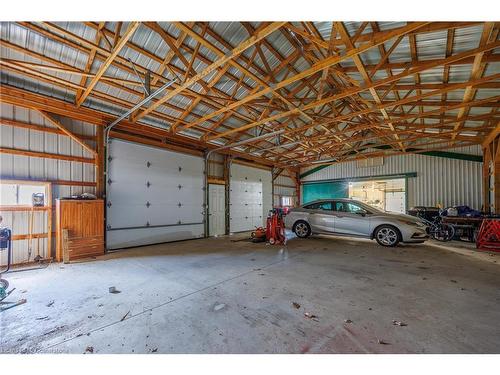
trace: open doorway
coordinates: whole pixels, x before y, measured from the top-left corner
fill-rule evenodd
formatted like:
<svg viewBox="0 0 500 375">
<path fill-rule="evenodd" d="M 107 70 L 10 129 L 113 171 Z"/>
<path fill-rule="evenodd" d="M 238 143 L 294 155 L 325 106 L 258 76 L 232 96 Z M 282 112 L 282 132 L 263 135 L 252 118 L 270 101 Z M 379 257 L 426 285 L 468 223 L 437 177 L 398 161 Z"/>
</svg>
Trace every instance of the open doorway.
<svg viewBox="0 0 500 375">
<path fill-rule="evenodd" d="M 398 179 L 378 179 L 363 181 L 349 182 L 349 197 L 352 199 L 358 200 L 375 207 L 387 211 L 406 213 L 406 185 L 404 177 Z"/>
</svg>

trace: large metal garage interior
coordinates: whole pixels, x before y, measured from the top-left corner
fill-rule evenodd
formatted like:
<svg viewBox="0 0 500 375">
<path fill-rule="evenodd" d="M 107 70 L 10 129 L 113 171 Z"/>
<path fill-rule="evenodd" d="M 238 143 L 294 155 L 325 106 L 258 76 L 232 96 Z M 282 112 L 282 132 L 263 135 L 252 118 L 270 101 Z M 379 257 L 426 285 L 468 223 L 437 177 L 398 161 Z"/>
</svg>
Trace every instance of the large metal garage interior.
<svg viewBox="0 0 500 375">
<path fill-rule="evenodd" d="M 487 21 L 351 21 L 237 21 L 229 21 L 3 21 L 0 30 L 0 193 L 1 238 L 0 353 L 5 354 L 125 354 L 443 354 L 500 353 L 500 59 L 499 22 Z M 373 224 L 376 218 L 415 227 L 408 235 L 395 224 Z M 350 222 L 340 219 L 352 208 Z M 323 13 L 317 19 L 336 19 Z"/>
</svg>

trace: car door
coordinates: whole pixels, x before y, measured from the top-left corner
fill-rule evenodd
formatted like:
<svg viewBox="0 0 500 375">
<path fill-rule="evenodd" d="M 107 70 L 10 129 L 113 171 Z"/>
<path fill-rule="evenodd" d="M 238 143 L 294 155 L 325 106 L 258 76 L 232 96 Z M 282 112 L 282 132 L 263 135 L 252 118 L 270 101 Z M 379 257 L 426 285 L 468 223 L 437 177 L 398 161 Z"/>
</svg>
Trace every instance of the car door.
<svg viewBox="0 0 500 375">
<path fill-rule="evenodd" d="M 332 208 L 334 202 L 328 201 L 317 203 L 311 208 L 309 214 L 309 220 L 311 227 L 312 231 L 318 233 L 330 233 L 334 231 L 334 218 Z"/>
<path fill-rule="evenodd" d="M 368 212 L 360 206 L 354 203 L 341 201 L 335 201 L 333 207 L 333 212 L 335 216 L 334 225 L 334 232 L 341 234 L 346 234 L 360 236 L 370 236 L 370 220 Z"/>
</svg>

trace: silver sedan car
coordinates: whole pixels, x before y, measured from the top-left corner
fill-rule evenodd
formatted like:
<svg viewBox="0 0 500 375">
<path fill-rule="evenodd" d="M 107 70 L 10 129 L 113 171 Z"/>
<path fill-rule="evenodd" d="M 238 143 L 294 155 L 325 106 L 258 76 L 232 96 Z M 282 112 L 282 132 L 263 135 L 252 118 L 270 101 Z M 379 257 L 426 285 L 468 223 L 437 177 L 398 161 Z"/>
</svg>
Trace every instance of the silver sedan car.
<svg viewBox="0 0 500 375">
<path fill-rule="evenodd" d="M 425 224 L 418 218 L 405 214 L 383 211 L 358 201 L 347 199 L 334 199 L 330 200 L 320 200 L 308 203 L 300 207 L 291 209 L 285 217 L 285 227 L 291 229 L 299 238 L 306 238 L 312 234 L 331 234 L 362 237 L 374 239 L 382 246 L 396 246 L 399 242 L 410 243 L 423 243 L 428 237 Z"/>
</svg>

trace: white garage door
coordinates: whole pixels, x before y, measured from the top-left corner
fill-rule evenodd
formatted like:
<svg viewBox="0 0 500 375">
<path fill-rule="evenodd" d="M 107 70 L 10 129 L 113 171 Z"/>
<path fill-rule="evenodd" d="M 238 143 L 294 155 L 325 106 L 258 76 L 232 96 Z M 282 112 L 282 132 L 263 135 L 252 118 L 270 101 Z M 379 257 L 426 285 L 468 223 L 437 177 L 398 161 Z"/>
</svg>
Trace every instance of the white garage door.
<svg viewBox="0 0 500 375">
<path fill-rule="evenodd" d="M 249 231 L 261 226 L 265 226 L 267 214 L 272 207 L 272 178 L 271 171 L 255 168 L 233 163 L 231 167 L 230 180 L 230 232 L 236 232 Z"/>
<path fill-rule="evenodd" d="M 107 190 L 107 208 L 106 221 L 107 249 L 114 249 L 180 240 L 203 237 L 204 232 L 203 219 L 203 174 L 204 166 L 202 158 L 129 142 L 113 139 L 110 143 L 110 157 Z"/>
</svg>

